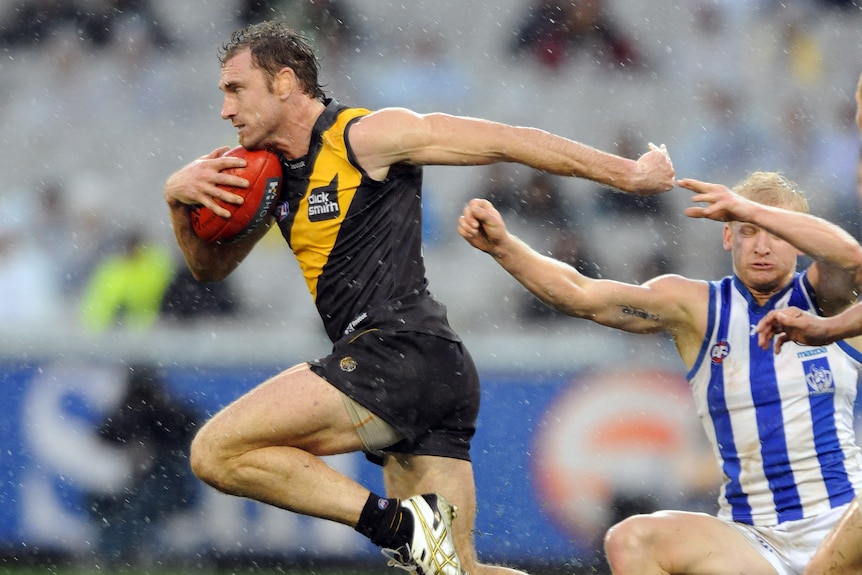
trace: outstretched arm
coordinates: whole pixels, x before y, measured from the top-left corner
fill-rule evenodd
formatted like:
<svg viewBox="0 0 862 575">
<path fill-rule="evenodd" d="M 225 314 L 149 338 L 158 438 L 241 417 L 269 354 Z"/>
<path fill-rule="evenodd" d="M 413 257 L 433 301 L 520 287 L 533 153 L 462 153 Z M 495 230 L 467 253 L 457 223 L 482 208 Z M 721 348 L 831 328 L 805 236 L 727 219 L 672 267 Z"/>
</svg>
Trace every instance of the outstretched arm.
<svg viewBox="0 0 862 575">
<path fill-rule="evenodd" d="M 856 303 L 839 314 L 828 317 L 823 317 L 791 307 L 784 310 L 776 310 L 769 313 L 757 325 L 758 344 L 764 349 L 768 349 L 774 338 L 775 353 L 779 353 L 784 343 L 792 341 L 805 345 L 825 345 L 837 341 L 862 336 L 862 304 Z M 855 93 L 857 107 L 856 118 L 857 126 L 862 134 L 862 74 L 860 74 Z"/>
<path fill-rule="evenodd" d="M 350 141 L 359 162 L 374 179 L 383 179 L 391 165 L 400 162 L 408 162 L 420 165 L 485 165 L 498 162 L 520 163 L 551 174 L 584 178 L 614 188 L 639 195 L 653 195 L 674 188 L 674 169 L 665 146 L 653 146 L 637 160 L 627 159 L 536 128 L 512 126 L 480 119 L 454 116 L 439 113 L 422 115 L 401 108 L 389 108 L 372 113 L 358 121 L 350 130 Z"/>
<path fill-rule="evenodd" d="M 826 315 L 833 315 L 840 312 L 855 301 L 862 289 L 862 246 L 847 232 L 838 226 L 811 214 L 762 204 L 742 197 L 723 185 L 708 183 L 690 179 L 683 179 L 678 182 L 679 186 L 693 191 L 692 201 L 705 205 L 686 208 L 685 215 L 695 218 L 705 218 L 726 222 L 742 222 L 754 225 L 783 240 L 814 260 L 809 270 L 808 277 L 818 296 L 818 301 Z"/>
<path fill-rule="evenodd" d="M 694 313 L 690 304 L 690 295 L 696 292 L 706 300 L 706 293 L 699 293 L 693 284 L 702 284 L 676 276 L 662 276 L 640 286 L 607 280 L 597 280 L 584 276 L 571 266 L 538 253 L 508 231 L 499 212 L 487 200 L 473 199 L 465 207 L 458 225 L 459 234 L 474 247 L 491 255 L 495 261 L 537 297 L 549 305 L 573 317 L 588 319 L 597 323 L 634 333 L 676 332 L 683 324 L 692 330 Z"/>
</svg>

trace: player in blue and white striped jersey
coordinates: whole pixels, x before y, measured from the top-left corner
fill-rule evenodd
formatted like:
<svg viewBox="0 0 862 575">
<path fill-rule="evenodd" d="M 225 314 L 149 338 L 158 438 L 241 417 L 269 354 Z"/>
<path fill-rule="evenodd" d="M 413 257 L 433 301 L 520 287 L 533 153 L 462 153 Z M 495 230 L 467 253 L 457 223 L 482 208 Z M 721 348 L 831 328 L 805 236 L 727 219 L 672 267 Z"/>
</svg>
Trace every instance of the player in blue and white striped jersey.
<svg viewBox="0 0 862 575">
<path fill-rule="evenodd" d="M 471 200 L 459 221 L 459 232 L 472 246 L 492 254 L 498 263 L 544 302 L 570 315 L 633 333 L 669 332 L 684 363 L 703 425 L 713 445 L 723 478 L 718 517 L 700 513 L 666 511 L 630 517 L 609 530 L 604 544 L 609 561 L 615 575 L 664 573 L 778 575 L 799 574 L 862 487 L 862 454 L 854 441 L 853 408 L 862 353 L 844 341 L 815 348 L 786 344 L 779 355 L 759 347 L 755 325 L 771 310 L 793 306 L 832 316 L 851 306 L 862 289 L 862 246 L 841 228 L 808 213 L 807 201 L 795 185 L 776 172 L 757 172 L 734 188 L 687 179 L 676 183 L 695 193 L 685 215 L 725 222 L 722 245 L 732 254 L 733 274 L 719 281 L 699 281 L 676 275 L 664 275 L 640 285 L 587 278 L 569 266 L 538 253 L 508 232 L 498 211 L 486 200 Z M 813 260 L 807 269 L 797 272 L 797 258 L 801 251 Z"/>
<path fill-rule="evenodd" d="M 758 323 L 757 329 L 760 347 L 769 350 L 774 341 L 775 353 L 779 353 L 786 342 L 791 341 L 810 346 L 819 347 L 842 340 L 854 341 L 856 346 L 862 346 L 862 304 L 857 304 L 837 315 L 827 317 L 792 307 L 772 311 Z M 862 573 L 862 509 L 858 495 L 844 513 L 841 519 L 818 548 L 805 570 L 805 575 L 845 575 Z M 856 119 L 860 132 L 862 132 L 862 74 L 857 83 L 855 98 L 857 106 Z M 858 184 L 862 187 L 862 171 L 860 171 Z M 860 170 L 862 170 L 862 158 L 860 158 Z"/>
</svg>

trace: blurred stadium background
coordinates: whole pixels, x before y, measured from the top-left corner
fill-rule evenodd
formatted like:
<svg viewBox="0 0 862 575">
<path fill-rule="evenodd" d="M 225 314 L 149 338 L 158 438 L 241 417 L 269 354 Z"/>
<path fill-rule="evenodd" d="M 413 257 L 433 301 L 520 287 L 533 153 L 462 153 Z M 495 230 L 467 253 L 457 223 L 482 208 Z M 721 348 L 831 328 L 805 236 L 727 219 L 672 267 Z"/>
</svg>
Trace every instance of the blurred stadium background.
<svg viewBox="0 0 862 575">
<path fill-rule="evenodd" d="M 1 4 L 0 153 L 7 177 L 0 194 L 0 446 L 0 572 L 109 573 L 118 568 L 157 573 L 218 570 L 290 573 L 359 572 L 383 569 L 383 559 L 351 530 L 218 495 L 200 485 L 173 485 L 183 472 L 164 472 L 162 487 L 120 527 L 106 524 L 105 502 L 136 498 L 141 487 L 129 484 L 138 456 L 99 439 L 100 424 L 123 400 L 132 373 L 152 370 L 175 402 L 203 418 L 278 369 L 326 353 L 327 344 L 304 286 L 280 239 L 271 237 L 245 261 L 206 315 L 187 315 L 180 302 L 138 326 L 112 318 L 101 324 L 81 312 L 94 271 L 133 236 L 179 262 L 160 189 L 173 170 L 216 147 L 236 142 L 231 127 L 219 119 L 217 48 L 242 21 L 245 2 L 234 0 L 169 1 L 7 0 Z M 603 0 L 603 15 L 637 54 L 637 66 L 607 62 L 592 39 L 558 60 L 512 50 L 518 31 L 543 0 L 283 0 L 272 8 L 301 25 L 323 54 L 323 82 L 340 101 L 370 107 L 401 105 L 421 112 L 443 111 L 544 128 L 603 149 L 637 157 L 649 142 L 668 144 L 678 175 L 733 184 L 754 169 L 780 170 L 807 189 L 813 212 L 837 221 L 859 237 L 859 135 L 853 122 L 853 91 L 862 66 L 862 10 L 856 1 Z M 476 195 L 516 196 L 508 210 L 511 226 L 531 242 L 553 253 L 563 227 L 573 260 L 597 261 L 596 274 L 636 282 L 666 270 L 711 280 L 729 273 L 717 223 L 684 220 L 685 192 L 677 189 L 654 201 L 637 203 L 579 180 L 553 179 L 539 197 L 559 199 L 546 212 L 532 213 L 533 173 L 508 166 L 500 170 L 488 168 L 429 168 L 426 173 L 426 259 L 432 291 L 449 307 L 452 322 L 468 343 L 484 377 L 483 408 L 474 453 L 479 499 L 477 545 L 483 558 L 545 572 L 602 570 L 598 541 L 607 525 L 630 513 L 662 507 L 711 510 L 717 481 L 673 346 L 664 337 L 629 337 L 546 313 L 490 261 L 460 242 L 453 224 L 465 200 Z M 375 470 L 358 455 L 334 458 L 331 463 L 372 487 L 380 483 Z M 70 7 L 91 18 L 33 32 L 15 21 L 22 13 L 37 24 Z M 100 553 L 105 537 L 136 548 L 127 568 L 111 566 Z M 327 25 L 321 10 L 342 10 L 347 30 Z"/>
</svg>

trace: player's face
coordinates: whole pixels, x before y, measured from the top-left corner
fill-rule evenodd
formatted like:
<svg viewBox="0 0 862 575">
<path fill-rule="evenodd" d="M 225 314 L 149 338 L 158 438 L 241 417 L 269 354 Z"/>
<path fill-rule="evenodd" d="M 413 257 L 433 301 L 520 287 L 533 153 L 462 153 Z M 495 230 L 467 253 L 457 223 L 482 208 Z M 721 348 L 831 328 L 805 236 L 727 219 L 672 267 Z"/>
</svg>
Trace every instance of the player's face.
<svg viewBox="0 0 862 575">
<path fill-rule="evenodd" d="M 250 49 L 239 53 L 224 63 L 221 71 L 220 88 L 224 94 L 223 106 L 221 113 L 222 118 L 229 120 L 237 128 L 239 143 L 247 149 L 258 149 L 266 147 L 270 144 L 278 125 L 279 99 L 271 90 L 268 80 L 263 71 L 253 66 Z"/>
<path fill-rule="evenodd" d="M 794 246 L 757 226 L 747 223 L 733 222 L 724 227 L 724 247 L 732 253 L 734 272 L 740 279 L 755 295 L 767 298 L 784 287 L 792 278 L 796 270 L 798 251 Z"/>
</svg>

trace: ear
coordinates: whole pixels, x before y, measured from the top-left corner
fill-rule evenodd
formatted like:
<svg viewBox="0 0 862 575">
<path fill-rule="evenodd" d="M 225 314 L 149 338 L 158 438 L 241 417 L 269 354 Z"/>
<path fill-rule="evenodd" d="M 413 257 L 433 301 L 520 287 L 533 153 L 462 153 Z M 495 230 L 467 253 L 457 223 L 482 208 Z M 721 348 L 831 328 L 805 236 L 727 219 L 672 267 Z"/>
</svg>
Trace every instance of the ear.
<svg viewBox="0 0 862 575">
<path fill-rule="evenodd" d="M 285 99 L 298 89 L 298 80 L 292 68 L 284 67 L 277 73 L 273 81 L 273 93 L 282 98 Z"/>
<path fill-rule="evenodd" d="M 723 231 L 723 248 L 727 251 L 732 251 L 732 239 L 733 233 L 729 222 L 724 225 Z"/>
</svg>

